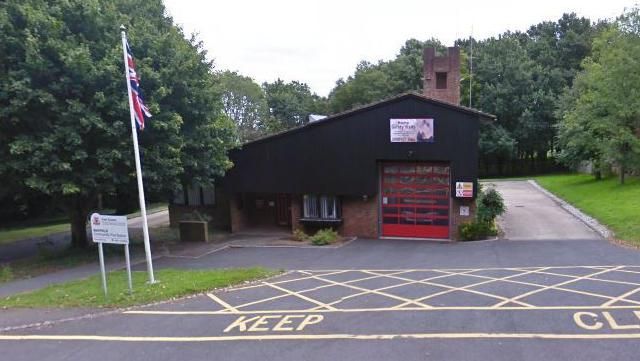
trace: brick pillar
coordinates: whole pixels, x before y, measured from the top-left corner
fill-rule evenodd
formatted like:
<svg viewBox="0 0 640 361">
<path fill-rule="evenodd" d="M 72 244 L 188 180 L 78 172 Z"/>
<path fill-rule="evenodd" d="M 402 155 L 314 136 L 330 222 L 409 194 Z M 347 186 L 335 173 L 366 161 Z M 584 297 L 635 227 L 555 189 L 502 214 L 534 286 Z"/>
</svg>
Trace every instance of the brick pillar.
<svg viewBox="0 0 640 361">
<path fill-rule="evenodd" d="M 342 235 L 347 236 L 356 236 L 366 238 L 378 238 L 378 203 L 377 196 L 369 196 L 366 200 L 361 197 L 344 197 L 342 200 L 342 216 L 343 222 L 339 230 Z"/>
<path fill-rule="evenodd" d="M 475 218 L 476 210 L 476 206 L 475 199 L 471 198 L 453 198 L 452 205 L 450 223 L 450 239 L 455 240 L 459 240 L 458 228 L 461 224 L 473 221 Z M 469 206 L 469 216 L 460 216 L 460 206 Z"/>
</svg>

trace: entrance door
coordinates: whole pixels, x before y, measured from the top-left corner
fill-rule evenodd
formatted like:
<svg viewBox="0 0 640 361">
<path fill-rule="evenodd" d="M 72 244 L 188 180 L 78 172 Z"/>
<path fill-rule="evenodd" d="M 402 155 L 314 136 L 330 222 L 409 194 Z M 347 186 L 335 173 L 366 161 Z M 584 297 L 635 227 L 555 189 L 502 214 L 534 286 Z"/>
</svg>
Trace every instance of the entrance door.
<svg viewBox="0 0 640 361">
<path fill-rule="evenodd" d="M 382 165 L 381 176 L 381 197 L 382 236 L 428 238 L 449 238 L 450 168 L 447 164 L 429 163 L 386 163 Z"/>
<path fill-rule="evenodd" d="M 290 225 L 291 218 L 290 213 L 290 197 L 286 194 L 278 194 L 276 197 L 276 221 L 278 225 L 286 226 Z"/>
</svg>

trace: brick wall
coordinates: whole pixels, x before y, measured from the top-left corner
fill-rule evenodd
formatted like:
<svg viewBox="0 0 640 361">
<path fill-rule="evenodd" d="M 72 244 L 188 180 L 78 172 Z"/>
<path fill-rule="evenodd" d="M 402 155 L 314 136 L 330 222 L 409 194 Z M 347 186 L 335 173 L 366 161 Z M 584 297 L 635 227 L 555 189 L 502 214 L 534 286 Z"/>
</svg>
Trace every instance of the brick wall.
<svg viewBox="0 0 640 361">
<path fill-rule="evenodd" d="M 378 221 L 378 202 L 377 195 L 365 199 L 364 201 L 362 197 L 342 197 L 342 215 L 343 223 L 337 228 L 340 234 L 346 236 L 355 236 L 363 238 L 379 238 Z M 475 199 L 463 199 L 453 198 L 451 203 L 450 234 L 450 239 L 454 240 L 458 240 L 458 226 L 463 223 L 473 220 L 476 210 Z M 237 232 L 249 226 L 246 209 L 239 209 L 239 198 L 234 196 L 229 201 L 230 224 L 232 232 Z M 292 195 L 291 202 L 291 219 L 292 231 L 298 229 L 304 230 L 308 233 L 312 233 L 318 229 L 311 227 L 306 227 L 298 221 L 302 217 L 301 201 L 301 197 L 297 195 Z M 460 206 L 470 206 L 470 211 L 469 216 L 460 216 Z"/>
<path fill-rule="evenodd" d="M 378 238 L 378 203 L 377 196 L 371 196 L 365 200 L 361 197 L 342 197 L 342 216 L 343 222 L 339 229 L 340 233 L 345 236 L 356 236 L 364 238 Z"/>
<path fill-rule="evenodd" d="M 459 240 L 458 227 L 460 224 L 472 221 L 475 217 L 476 209 L 475 199 L 453 198 L 452 203 L 451 215 L 450 222 L 450 239 L 455 240 Z M 460 206 L 469 206 L 469 216 L 460 216 Z"/>
<path fill-rule="evenodd" d="M 458 47 L 449 47 L 445 56 L 436 56 L 435 48 L 425 48 L 423 54 L 423 77 L 424 75 L 423 91 L 425 96 L 457 105 L 460 105 L 460 52 Z M 436 73 L 447 73 L 446 89 L 437 89 L 436 84 Z"/>
</svg>

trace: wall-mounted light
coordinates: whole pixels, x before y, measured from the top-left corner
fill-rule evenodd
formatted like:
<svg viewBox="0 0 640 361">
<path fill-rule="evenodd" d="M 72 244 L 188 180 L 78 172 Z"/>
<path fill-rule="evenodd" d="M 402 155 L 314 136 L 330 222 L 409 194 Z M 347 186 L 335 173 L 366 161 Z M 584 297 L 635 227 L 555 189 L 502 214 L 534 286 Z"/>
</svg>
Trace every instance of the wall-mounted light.
<svg viewBox="0 0 640 361">
<path fill-rule="evenodd" d="M 363 201 L 367 201 L 368 199 L 368 195 L 364 194 L 366 195 L 362 195 L 362 199 Z"/>
</svg>

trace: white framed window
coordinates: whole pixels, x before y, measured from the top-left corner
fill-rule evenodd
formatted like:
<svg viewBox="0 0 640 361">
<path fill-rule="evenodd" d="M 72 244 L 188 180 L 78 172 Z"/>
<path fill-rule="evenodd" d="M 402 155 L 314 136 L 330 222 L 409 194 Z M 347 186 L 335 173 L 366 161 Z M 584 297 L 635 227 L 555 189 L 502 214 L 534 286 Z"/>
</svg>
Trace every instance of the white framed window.
<svg viewBox="0 0 640 361">
<path fill-rule="evenodd" d="M 303 218 L 312 219 L 339 219 L 340 215 L 339 201 L 338 197 L 330 195 L 323 195 L 307 194 L 303 196 Z"/>
</svg>

